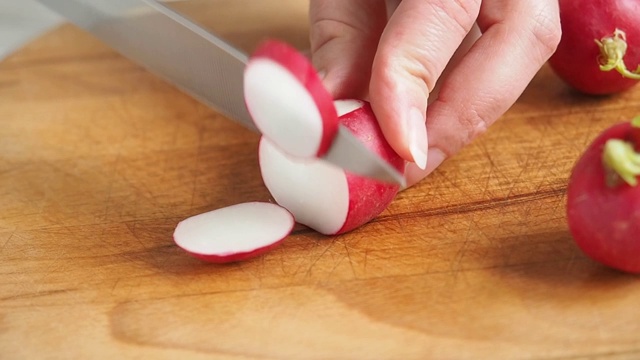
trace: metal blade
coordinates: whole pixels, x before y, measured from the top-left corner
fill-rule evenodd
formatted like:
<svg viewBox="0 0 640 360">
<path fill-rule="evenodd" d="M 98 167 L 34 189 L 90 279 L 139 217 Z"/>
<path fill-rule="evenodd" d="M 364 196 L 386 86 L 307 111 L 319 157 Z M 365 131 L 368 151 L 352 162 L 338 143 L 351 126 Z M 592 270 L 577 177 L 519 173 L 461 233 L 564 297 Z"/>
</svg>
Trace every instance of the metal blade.
<svg viewBox="0 0 640 360">
<path fill-rule="evenodd" d="M 201 27 L 177 12 L 154 0 L 37 0 L 44 5 L 93 35 L 126 57 L 143 66 L 151 72 L 165 79 L 196 99 L 235 121 L 239 122 L 252 131 L 258 131 L 244 103 L 243 77 L 248 56 L 219 37 Z M 401 173 L 368 149 L 352 134 L 342 125 L 329 152 L 322 159 L 353 173 L 404 186 L 405 180 Z"/>
<path fill-rule="evenodd" d="M 242 52 L 168 7 L 156 1 L 140 0 L 39 0 L 43 5 L 60 14 L 76 25 L 92 34 L 115 50 L 173 84 L 196 99 L 254 131 L 257 130 L 244 104 L 243 83 L 243 73 L 248 57 Z"/>
<path fill-rule="evenodd" d="M 371 177 L 382 181 L 399 184 L 402 188 L 406 186 L 406 181 L 403 175 L 387 162 L 371 152 L 347 129 L 341 126 L 333 143 L 329 151 L 324 157 L 325 160 L 355 174 Z"/>
</svg>

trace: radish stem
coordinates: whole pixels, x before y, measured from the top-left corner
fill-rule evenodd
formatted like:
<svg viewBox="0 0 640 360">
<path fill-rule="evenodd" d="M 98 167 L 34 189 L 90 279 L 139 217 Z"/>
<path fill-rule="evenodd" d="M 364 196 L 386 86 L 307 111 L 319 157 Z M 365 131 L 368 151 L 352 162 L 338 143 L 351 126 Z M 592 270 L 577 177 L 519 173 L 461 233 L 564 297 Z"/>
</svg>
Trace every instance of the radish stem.
<svg viewBox="0 0 640 360">
<path fill-rule="evenodd" d="M 603 161 L 606 167 L 621 179 L 631 186 L 636 186 L 638 182 L 637 178 L 640 173 L 640 154 L 635 151 L 631 143 L 618 139 L 610 139 L 605 143 L 603 155 Z M 615 185 L 617 179 L 608 178 L 609 185 Z"/>
<path fill-rule="evenodd" d="M 624 31 L 616 28 L 612 36 L 605 37 L 600 40 L 595 40 L 600 49 L 601 55 L 599 59 L 600 63 L 600 70 L 605 71 L 609 71 L 616 70 L 625 77 L 631 79 L 640 80 L 640 65 L 634 72 L 627 69 L 624 59 L 627 49 L 626 35 Z"/>
</svg>

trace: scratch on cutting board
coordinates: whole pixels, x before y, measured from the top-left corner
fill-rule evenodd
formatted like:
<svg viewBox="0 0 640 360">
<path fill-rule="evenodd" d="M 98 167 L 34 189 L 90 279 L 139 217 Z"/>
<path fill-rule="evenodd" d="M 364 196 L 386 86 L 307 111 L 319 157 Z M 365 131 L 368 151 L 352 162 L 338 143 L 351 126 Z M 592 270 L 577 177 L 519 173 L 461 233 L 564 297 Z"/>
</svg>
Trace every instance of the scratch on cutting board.
<svg viewBox="0 0 640 360">
<path fill-rule="evenodd" d="M 246 266 L 243 264 L 238 264 L 239 269 L 243 272 L 247 274 L 256 280 L 258 284 L 258 288 L 262 288 L 263 286 L 263 280 L 262 276 L 259 276 L 260 272 L 256 266 Z M 264 267 L 264 257 L 262 257 L 260 261 L 261 266 Z M 257 271 L 252 271 L 255 269 Z"/>
<path fill-rule="evenodd" d="M 5 249 L 13 237 L 15 233 L 15 229 L 7 238 L 3 243 L 0 249 Z"/>
<path fill-rule="evenodd" d="M 350 246 L 343 240 L 338 240 L 339 244 L 340 242 L 344 247 L 347 256 L 345 257 L 348 259 L 350 268 L 353 276 L 355 278 L 357 278 L 357 273 L 354 266 L 354 261 L 351 256 L 350 248 Z M 330 277 L 340 264 L 344 258 L 343 256 L 340 261 L 338 261 L 331 271 L 330 270 L 329 277 Z M 357 250 L 352 248 L 351 249 L 352 250 L 357 252 Z"/>
<path fill-rule="evenodd" d="M 367 270 L 368 263 L 369 251 L 369 247 L 367 246 L 364 251 L 363 269 L 365 272 L 366 274 Z"/>
<path fill-rule="evenodd" d="M 507 194 L 508 198 L 513 195 L 516 185 L 518 184 L 518 180 L 520 180 L 525 172 L 530 169 L 530 163 L 532 158 L 536 158 L 541 163 L 539 164 L 545 163 L 538 158 L 538 153 L 526 152 L 525 160 L 521 167 L 519 172 L 514 178 L 511 182 L 511 185 Z M 541 147 L 544 143 L 548 133 L 549 127 L 545 122 L 542 128 L 542 133 L 538 135 L 538 140 L 534 147 L 537 149 L 541 149 Z M 547 151 L 543 153 L 545 153 L 547 157 L 552 153 Z"/>
<path fill-rule="evenodd" d="M 472 234 L 474 233 L 474 229 L 479 229 L 475 221 L 472 217 L 468 222 L 467 230 L 461 247 L 457 252 L 451 263 L 451 273 L 457 277 L 457 275 L 465 270 L 465 268 L 463 265 L 463 260 L 469 250 L 469 246 L 474 242 L 471 239 Z"/>
<path fill-rule="evenodd" d="M 346 258 L 349 262 L 349 265 L 353 276 L 356 277 L 356 271 L 354 265 L 354 260 L 352 259 L 348 244 L 343 240 L 338 240 L 338 243 L 341 243 L 343 246 L 346 254 Z M 342 259 L 338 262 L 336 264 L 330 272 L 329 275 L 329 278 L 337 268 L 344 258 L 343 256 Z"/>
<path fill-rule="evenodd" d="M 200 128 L 198 132 L 197 144 L 196 146 L 197 152 L 196 150 L 196 155 L 193 166 L 193 176 L 191 192 L 191 196 L 189 208 L 190 212 L 194 212 L 194 207 L 196 196 L 197 191 L 198 169 L 201 162 L 203 149 L 202 151 L 203 136 L 205 132 Z"/>
<path fill-rule="evenodd" d="M 510 197 L 501 197 L 471 202 L 467 202 L 450 205 L 441 206 L 436 208 L 427 209 L 397 214 L 393 217 L 386 215 L 380 216 L 374 220 L 378 223 L 389 221 L 396 221 L 396 217 L 406 219 L 455 214 L 464 214 L 504 208 L 508 206 L 513 206 L 532 201 L 536 201 L 558 197 L 566 192 L 566 187 L 562 186 L 563 187 L 553 188 L 543 191 L 539 191 L 517 194 Z"/>
<path fill-rule="evenodd" d="M 460 186 L 457 182 L 453 181 L 453 177 L 446 176 L 442 178 L 454 188 L 461 192 L 460 193 L 464 195 L 464 198 L 470 199 L 474 197 L 465 189 L 466 188 Z"/>
<path fill-rule="evenodd" d="M 310 278 L 312 273 L 312 271 L 315 266 L 324 255 L 330 252 L 332 252 L 332 248 L 335 244 L 337 242 L 333 241 L 330 241 L 329 243 L 321 253 L 310 263 L 305 272 L 305 278 Z"/>
<path fill-rule="evenodd" d="M 339 266 L 340 265 L 342 264 L 345 258 L 346 257 L 341 257 L 339 260 L 334 263 L 334 265 L 329 271 L 326 276 L 327 279 L 331 279 L 334 273 Z"/>
<path fill-rule="evenodd" d="M 80 289 L 74 288 L 68 288 L 66 289 L 59 289 L 43 291 L 39 291 L 27 292 L 8 296 L 0 297 L 0 300 L 5 301 L 16 300 L 27 299 L 31 299 L 35 298 L 44 297 L 57 294 L 68 293 L 79 290 Z"/>
<path fill-rule="evenodd" d="M 488 160 L 490 164 L 488 173 L 486 176 L 486 180 L 481 190 L 481 196 L 485 197 L 488 192 L 490 183 L 493 176 L 496 171 L 497 167 L 487 147 L 486 143 L 482 142 L 480 144 L 480 148 L 484 156 L 484 158 Z"/>
<path fill-rule="evenodd" d="M 108 183 L 107 197 L 106 195 L 103 219 L 104 220 L 108 219 L 112 198 L 114 186 L 114 179 Z M 111 167 L 110 172 L 115 173 L 118 168 L 120 162 L 122 150 L 122 141 L 120 141 L 117 147 L 116 151 L 116 155 Z"/>
</svg>

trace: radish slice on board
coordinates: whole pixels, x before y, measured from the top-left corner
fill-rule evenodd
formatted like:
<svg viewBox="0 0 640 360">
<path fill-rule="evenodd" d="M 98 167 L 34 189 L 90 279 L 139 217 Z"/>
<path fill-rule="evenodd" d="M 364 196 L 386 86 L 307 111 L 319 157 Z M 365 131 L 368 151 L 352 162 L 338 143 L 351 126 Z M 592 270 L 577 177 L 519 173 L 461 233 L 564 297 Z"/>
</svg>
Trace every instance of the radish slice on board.
<svg viewBox="0 0 640 360">
<path fill-rule="evenodd" d="M 287 153 L 298 157 L 309 158 L 322 156 L 329 148 L 338 130 L 338 118 L 332 97 L 324 87 L 321 80 L 309 59 L 287 44 L 274 40 L 270 40 L 263 43 L 252 55 L 245 69 L 244 78 L 244 94 L 246 104 L 256 126 L 262 134 Z"/>
<path fill-rule="evenodd" d="M 249 202 L 234 205 L 193 216 L 182 221 L 178 224 L 174 232 L 174 240 L 178 246 L 197 258 L 207 261 L 221 263 L 245 260 L 259 255 L 277 246 L 286 237 L 290 234 L 294 226 L 295 221 L 291 213 L 282 207 L 275 204 L 262 202 Z"/>
</svg>

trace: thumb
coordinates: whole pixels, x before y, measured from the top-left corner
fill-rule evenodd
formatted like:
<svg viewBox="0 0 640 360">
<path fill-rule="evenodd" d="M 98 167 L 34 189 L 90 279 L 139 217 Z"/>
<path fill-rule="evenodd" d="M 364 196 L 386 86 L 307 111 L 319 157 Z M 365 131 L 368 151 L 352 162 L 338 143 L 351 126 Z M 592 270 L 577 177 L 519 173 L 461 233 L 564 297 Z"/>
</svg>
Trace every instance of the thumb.
<svg viewBox="0 0 640 360">
<path fill-rule="evenodd" d="M 403 0 L 395 11 L 382 35 L 372 69 L 370 89 L 371 104 L 386 138 L 395 151 L 406 160 L 413 162 L 421 169 L 427 168 L 428 154 L 428 139 L 426 125 L 426 114 L 429 95 L 449 61 L 475 22 L 480 6 L 480 1 L 474 0 Z M 439 151 L 433 148 L 432 152 Z"/>
<path fill-rule="evenodd" d="M 309 9 L 311 54 L 313 64 L 323 77 L 324 83 L 334 98 L 355 98 L 366 99 L 373 60 L 379 39 L 387 20 L 385 0 L 311 0 Z"/>
</svg>

